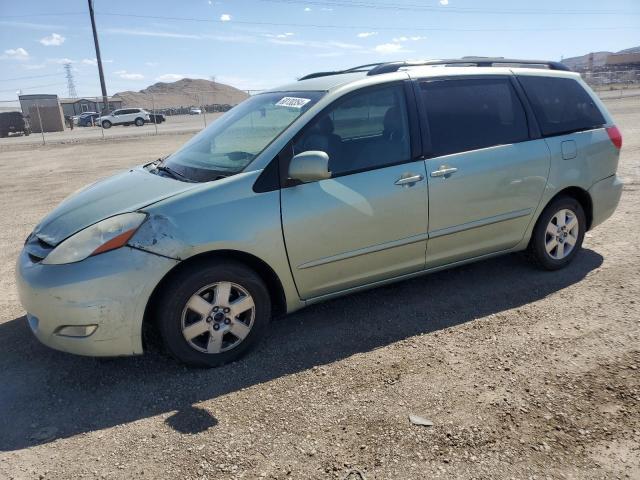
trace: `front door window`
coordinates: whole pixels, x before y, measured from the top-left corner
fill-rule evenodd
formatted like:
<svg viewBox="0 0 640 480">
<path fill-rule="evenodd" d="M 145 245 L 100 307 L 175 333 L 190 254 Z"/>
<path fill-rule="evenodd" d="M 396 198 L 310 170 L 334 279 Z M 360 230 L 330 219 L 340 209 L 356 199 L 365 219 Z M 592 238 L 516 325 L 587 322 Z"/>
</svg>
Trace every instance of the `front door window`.
<svg viewBox="0 0 640 480">
<path fill-rule="evenodd" d="M 410 161 L 410 143 L 406 104 L 402 85 L 391 85 L 362 92 L 337 101 L 334 106 L 314 120 L 294 144 L 294 154 L 317 149 L 326 152 L 329 156 L 329 167 L 334 177 Z"/>
</svg>

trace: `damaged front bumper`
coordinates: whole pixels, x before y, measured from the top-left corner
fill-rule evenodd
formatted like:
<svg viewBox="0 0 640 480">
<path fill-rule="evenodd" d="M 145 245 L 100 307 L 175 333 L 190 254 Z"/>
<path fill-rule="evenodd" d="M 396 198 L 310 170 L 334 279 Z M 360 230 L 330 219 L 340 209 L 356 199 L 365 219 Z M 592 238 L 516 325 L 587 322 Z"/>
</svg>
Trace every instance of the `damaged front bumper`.
<svg viewBox="0 0 640 480">
<path fill-rule="evenodd" d="M 16 281 L 21 303 L 25 309 L 31 330 L 42 343 L 52 348 L 76 354 L 94 356 L 122 356 L 142 353 L 141 331 L 144 314 L 148 300 L 157 284 L 179 261 L 128 247 L 118 249 L 92 257 L 79 262 L 61 265 L 46 265 L 32 261 L 26 251 L 21 252 L 16 269 Z"/>
</svg>

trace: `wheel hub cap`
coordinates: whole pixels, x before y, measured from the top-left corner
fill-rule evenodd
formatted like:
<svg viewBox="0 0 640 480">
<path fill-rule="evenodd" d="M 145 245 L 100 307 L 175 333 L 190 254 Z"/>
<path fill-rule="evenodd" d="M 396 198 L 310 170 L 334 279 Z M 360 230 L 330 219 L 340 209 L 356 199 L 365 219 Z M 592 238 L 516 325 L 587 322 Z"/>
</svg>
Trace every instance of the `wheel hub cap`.
<svg viewBox="0 0 640 480">
<path fill-rule="evenodd" d="M 567 257 L 573 250 L 579 235 L 579 225 L 576 213 L 569 209 L 562 209 L 555 214 L 551 219 L 547 227 L 545 235 L 545 248 L 548 255 L 553 259 L 560 260 Z"/>
<path fill-rule="evenodd" d="M 190 297 L 183 309 L 181 320 L 182 334 L 189 345 L 200 352 L 214 354 L 224 352 L 232 349 L 239 345 L 247 336 L 251 330 L 255 317 L 255 304 L 249 292 L 240 285 L 230 282 L 219 282 L 203 287 Z"/>
</svg>

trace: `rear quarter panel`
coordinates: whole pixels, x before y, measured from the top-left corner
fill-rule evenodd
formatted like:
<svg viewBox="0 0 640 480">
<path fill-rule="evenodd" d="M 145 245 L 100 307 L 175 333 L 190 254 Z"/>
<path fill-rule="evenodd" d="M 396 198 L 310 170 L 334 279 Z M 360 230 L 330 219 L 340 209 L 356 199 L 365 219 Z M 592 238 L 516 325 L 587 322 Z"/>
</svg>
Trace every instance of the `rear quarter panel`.
<svg viewBox="0 0 640 480">
<path fill-rule="evenodd" d="M 571 186 L 577 186 L 587 190 L 598 181 L 616 173 L 618 164 L 619 152 L 613 145 L 604 127 L 592 130 L 545 138 L 551 153 L 551 167 L 547 189 L 556 192 Z M 575 142 L 577 153 L 575 158 L 563 159 L 562 146 L 563 142 Z"/>
<path fill-rule="evenodd" d="M 551 163 L 549 177 L 539 206 L 533 220 L 537 219 L 551 199 L 561 191 L 570 187 L 578 187 L 587 191 L 598 182 L 615 174 L 617 170 L 619 158 L 619 152 L 612 143 L 605 128 L 614 125 L 613 119 L 601 100 L 575 72 L 554 72 L 554 76 L 573 78 L 585 89 L 601 112 L 605 120 L 605 125 L 600 128 L 544 138 L 551 155 Z M 562 142 L 575 142 L 575 156 L 571 158 L 563 158 Z M 532 221 L 524 238 L 519 247 L 521 249 L 527 246 L 535 221 Z M 533 72 L 528 71 L 526 75 L 548 75 L 547 71 L 542 70 Z"/>
<path fill-rule="evenodd" d="M 526 248 L 537 219 L 550 201 L 561 191 L 570 187 L 578 187 L 588 192 L 591 187 L 599 181 L 615 174 L 617 168 L 619 153 L 612 144 L 605 129 L 600 127 L 599 129 L 545 138 L 551 154 L 551 163 L 549 177 L 540 203 L 522 241 L 516 249 L 520 250 Z M 562 153 L 562 142 L 574 141 L 576 145 L 576 157 L 564 160 Z M 598 207 L 594 203 L 594 210 Z"/>
</svg>

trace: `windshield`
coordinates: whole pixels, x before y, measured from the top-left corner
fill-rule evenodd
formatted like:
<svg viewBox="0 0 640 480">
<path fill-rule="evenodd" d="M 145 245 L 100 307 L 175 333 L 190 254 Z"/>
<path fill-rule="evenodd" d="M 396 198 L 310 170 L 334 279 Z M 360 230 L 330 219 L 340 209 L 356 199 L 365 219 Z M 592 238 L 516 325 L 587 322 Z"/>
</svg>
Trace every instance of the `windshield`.
<svg viewBox="0 0 640 480">
<path fill-rule="evenodd" d="M 164 161 L 164 165 L 186 179 L 194 181 L 208 181 L 238 173 L 242 170 L 295 120 L 317 102 L 325 92 L 303 91 L 301 92 L 281 92 L 260 94 L 249 98 L 229 111 L 197 135 Z"/>
</svg>

